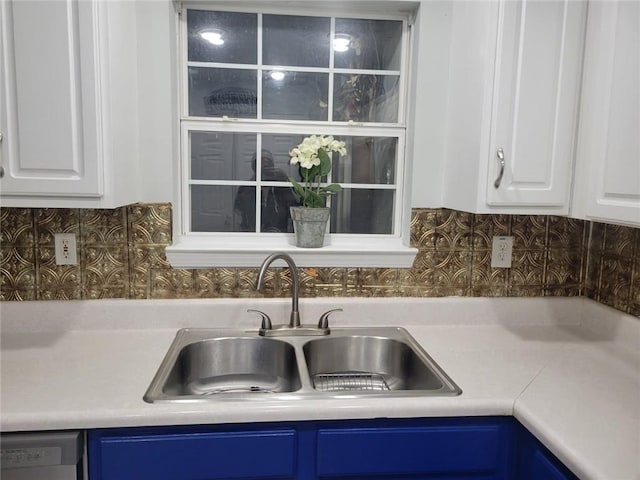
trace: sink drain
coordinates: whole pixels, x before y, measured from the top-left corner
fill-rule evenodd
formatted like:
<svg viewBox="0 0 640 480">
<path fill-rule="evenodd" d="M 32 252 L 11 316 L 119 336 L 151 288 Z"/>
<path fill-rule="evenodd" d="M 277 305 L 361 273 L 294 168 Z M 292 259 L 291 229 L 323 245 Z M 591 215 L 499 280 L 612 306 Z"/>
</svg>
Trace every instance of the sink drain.
<svg viewBox="0 0 640 480">
<path fill-rule="evenodd" d="M 370 373 L 337 373 L 335 374 L 317 374 L 313 376 L 313 383 L 316 390 L 329 392 L 336 391 L 386 391 L 390 389 L 382 375 Z"/>
<path fill-rule="evenodd" d="M 194 380 L 187 385 L 187 390 L 190 395 L 212 395 L 224 393 L 275 393 L 283 391 L 284 380 L 281 377 L 261 374 L 229 374 Z"/>
</svg>

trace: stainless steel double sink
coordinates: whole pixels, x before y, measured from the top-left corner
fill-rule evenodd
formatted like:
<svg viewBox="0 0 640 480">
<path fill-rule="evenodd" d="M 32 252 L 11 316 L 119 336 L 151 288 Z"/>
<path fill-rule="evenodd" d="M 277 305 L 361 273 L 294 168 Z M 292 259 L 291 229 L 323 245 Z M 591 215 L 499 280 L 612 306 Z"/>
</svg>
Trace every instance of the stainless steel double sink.
<svg viewBox="0 0 640 480">
<path fill-rule="evenodd" d="M 258 399 L 279 399 L 369 396 L 430 396 L 459 395 L 462 391 L 420 346 L 405 329 L 393 327 L 364 327 L 360 328 L 334 328 L 329 336 L 298 336 L 271 338 L 260 336 L 256 332 L 216 329 L 183 329 L 178 332 L 144 397 L 146 402 L 207 402 L 223 400 Z"/>
</svg>

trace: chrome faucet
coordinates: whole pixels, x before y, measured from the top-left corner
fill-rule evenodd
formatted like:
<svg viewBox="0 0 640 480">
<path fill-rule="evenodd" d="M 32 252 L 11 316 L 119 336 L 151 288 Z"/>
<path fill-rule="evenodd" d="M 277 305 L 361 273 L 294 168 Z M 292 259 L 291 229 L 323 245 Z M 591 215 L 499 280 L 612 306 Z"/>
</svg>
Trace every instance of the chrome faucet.
<svg viewBox="0 0 640 480">
<path fill-rule="evenodd" d="M 321 317 L 317 326 L 301 325 L 299 309 L 299 278 L 296 264 L 290 255 L 280 252 L 270 255 L 264 260 L 260 268 L 258 276 L 256 288 L 259 292 L 262 288 L 266 271 L 273 261 L 280 259 L 284 261 L 291 271 L 292 283 L 292 307 L 290 317 L 289 324 L 273 325 L 270 318 L 266 313 L 256 310 L 248 310 L 257 313 L 262 316 L 262 322 L 259 334 L 263 336 L 309 335 L 328 335 L 330 331 L 328 320 L 330 314 L 336 311 L 342 311 L 342 309 L 334 309 L 324 313 Z"/>
<path fill-rule="evenodd" d="M 264 260 L 262 264 L 258 275 L 257 286 L 259 292 L 262 288 L 265 272 L 274 260 L 280 259 L 284 260 L 287 264 L 291 272 L 292 282 L 292 308 L 290 318 L 289 328 L 296 328 L 300 327 L 299 300 L 299 279 L 296 265 L 292 257 L 285 253 L 273 253 Z"/>
</svg>

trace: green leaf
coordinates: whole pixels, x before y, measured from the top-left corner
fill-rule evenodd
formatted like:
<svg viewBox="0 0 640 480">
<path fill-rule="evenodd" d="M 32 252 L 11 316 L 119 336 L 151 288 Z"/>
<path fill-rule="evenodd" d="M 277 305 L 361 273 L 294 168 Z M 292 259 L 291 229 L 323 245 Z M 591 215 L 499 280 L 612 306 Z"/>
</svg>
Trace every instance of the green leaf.
<svg viewBox="0 0 640 480">
<path fill-rule="evenodd" d="M 304 200 L 305 196 L 305 190 L 303 186 L 299 183 L 292 177 L 288 177 L 289 180 L 292 184 L 294 192 L 303 200 Z"/>
<path fill-rule="evenodd" d="M 337 184 L 330 184 L 322 189 L 330 194 L 334 194 L 339 192 L 343 190 L 342 189 L 341 185 Z"/>
<path fill-rule="evenodd" d="M 325 176 L 330 172 L 331 168 L 331 158 L 323 148 L 318 149 L 318 158 L 320 159 L 319 172 L 319 176 Z"/>
<path fill-rule="evenodd" d="M 321 207 L 325 206 L 324 205 L 324 201 L 321 195 L 320 195 L 313 191 L 307 191 L 307 195 L 305 203 L 306 206 L 314 208 Z"/>
<path fill-rule="evenodd" d="M 312 183 L 315 179 L 320 173 L 321 166 L 315 166 L 315 164 L 312 168 L 308 169 L 304 168 L 301 166 L 299 166 L 299 171 L 301 178 L 302 178 L 307 182 Z"/>
</svg>

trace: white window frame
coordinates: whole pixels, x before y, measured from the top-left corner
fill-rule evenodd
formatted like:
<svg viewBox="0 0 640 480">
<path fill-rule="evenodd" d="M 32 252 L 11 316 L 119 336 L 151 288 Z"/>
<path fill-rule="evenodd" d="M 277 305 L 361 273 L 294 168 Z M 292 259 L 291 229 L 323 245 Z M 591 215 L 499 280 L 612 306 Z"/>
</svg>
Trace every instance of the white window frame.
<svg viewBox="0 0 640 480">
<path fill-rule="evenodd" d="M 409 134 L 406 122 L 407 112 L 406 101 L 410 75 L 410 30 L 407 14 L 379 14 L 315 11 L 305 8 L 297 11 L 278 9 L 248 9 L 237 6 L 195 3 L 184 3 L 179 16 L 179 61 L 181 106 L 178 126 L 180 133 L 180 177 L 178 197 L 173 209 L 174 243 L 165 250 L 171 266 L 183 268 L 224 267 L 258 267 L 267 255 L 276 251 L 289 253 L 299 266 L 330 267 L 410 267 L 418 250 L 409 246 L 411 209 L 410 176 L 407 172 L 406 139 Z M 259 12 L 266 14 L 288 14 L 345 18 L 390 19 L 403 21 L 403 57 L 401 61 L 398 124 L 340 122 L 291 121 L 252 119 L 204 118 L 188 116 L 188 89 L 186 85 L 187 66 L 198 62 L 186 62 L 186 9 Z M 190 179 L 190 147 L 188 139 L 190 131 L 242 132 L 266 134 L 283 133 L 283 125 L 288 133 L 305 135 L 318 134 L 394 137 L 398 139 L 395 184 L 389 187 L 379 184 L 342 184 L 347 187 L 384 189 L 392 188 L 396 191 L 394 210 L 393 235 L 327 233 L 324 247 L 317 249 L 295 247 L 293 234 L 240 232 L 189 232 L 190 204 L 189 191 Z M 261 107 L 260 75 L 258 75 L 258 112 Z M 225 180 L 206 183 L 229 184 Z M 341 69 L 333 69 L 333 61 L 329 67 L 339 74 Z M 258 71 L 264 67 L 258 59 Z M 324 69 L 304 69 L 299 70 L 321 71 Z M 328 110 L 332 112 L 331 95 Z M 261 21 L 257 36 L 261 37 Z M 365 70 L 369 75 L 377 71 Z"/>
</svg>

